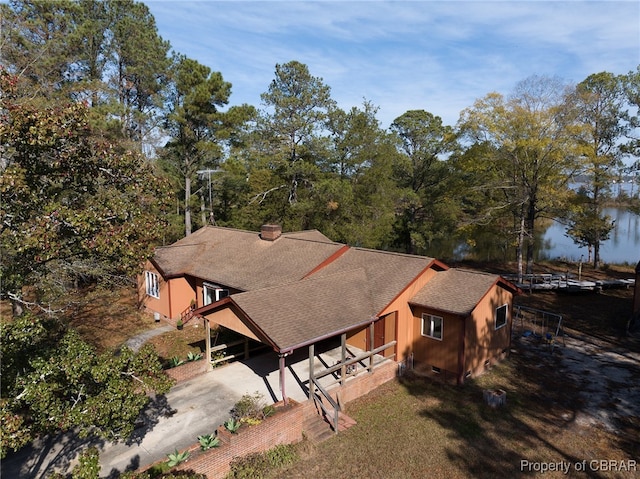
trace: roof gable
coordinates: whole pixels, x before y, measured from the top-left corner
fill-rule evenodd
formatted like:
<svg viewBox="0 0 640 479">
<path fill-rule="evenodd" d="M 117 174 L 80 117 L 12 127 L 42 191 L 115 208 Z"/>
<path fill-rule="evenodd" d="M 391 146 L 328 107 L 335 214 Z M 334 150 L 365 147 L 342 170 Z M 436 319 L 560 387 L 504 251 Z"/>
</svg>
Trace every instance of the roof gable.
<svg viewBox="0 0 640 479">
<path fill-rule="evenodd" d="M 411 304 L 435 309 L 460 315 L 469 315 L 480 301 L 496 283 L 500 282 L 503 286 L 507 286 L 506 282 L 497 275 L 460 269 L 451 269 L 439 272 L 410 300 Z"/>
</svg>

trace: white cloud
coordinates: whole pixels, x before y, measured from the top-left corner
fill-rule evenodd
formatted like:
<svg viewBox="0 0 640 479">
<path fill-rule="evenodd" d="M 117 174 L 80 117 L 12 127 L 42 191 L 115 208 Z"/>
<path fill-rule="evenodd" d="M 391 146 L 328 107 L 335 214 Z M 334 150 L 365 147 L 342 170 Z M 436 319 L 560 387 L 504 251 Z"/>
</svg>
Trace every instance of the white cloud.
<svg viewBox="0 0 640 479">
<path fill-rule="evenodd" d="M 232 104 L 247 103 L 259 106 L 261 93 L 265 91 L 273 77 L 276 64 L 296 60 L 307 64 L 312 74 L 321 77 L 331 87 L 334 98 L 344 110 L 361 105 L 364 97 L 380 107 L 379 118 L 384 126 L 409 109 L 423 108 L 443 117 L 446 123 L 455 123 L 461 110 L 492 90 L 506 93 L 519 81 L 533 74 L 556 76 L 578 83 L 590 74 L 605 70 L 621 74 L 633 69 L 640 61 L 640 3 L 632 1 L 565 1 L 557 2 L 522 1 L 472 2 L 450 1 L 303 1 L 232 1 L 152 1 L 146 2 L 157 21 L 160 34 L 171 42 L 174 49 L 222 73 L 233 85 Z"/>
</svg>

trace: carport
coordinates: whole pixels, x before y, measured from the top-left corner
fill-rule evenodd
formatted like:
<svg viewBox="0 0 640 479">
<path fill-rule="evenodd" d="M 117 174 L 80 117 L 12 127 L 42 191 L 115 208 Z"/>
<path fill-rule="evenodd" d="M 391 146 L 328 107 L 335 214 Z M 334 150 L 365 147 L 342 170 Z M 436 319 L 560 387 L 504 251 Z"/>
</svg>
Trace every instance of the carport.
<svg viewBox="0 0 640 479">
<path fill-rule="evenodd" d="M 205 320 L 207 358 L 211 359 L 211 325 L 215 324 L 227 328 L 268 346 L 274 351 L 278 358 L 279 384 L 280 398 L 285 403 L 289 402 L 286 386 L 287 359 L 304 348 L 308 348 L 308 398 L 319 400 L 319 404 L 324 410 L 323 399 L 327 400 L 337 414 L 338 406 L 321 383 L 320 378 L 333 375 L 341 386 L 348 378 L 350 373 L 364 369 L 371 374 L 377 361 L 384 360 L 378 354 L 396 345 L 395 339 L 374 349 L 374 326 L 379 319 L 373 312 L 364 271 L 357 270 L 318 278 L 311 278 L 288 285 L 235 294 L 193 311 Z M 324 344 L 331 339 L 338 345 L 338 360 L 333 364 L 325 364 L 317 361 L 316 348 Z M 348 344 L 350 338 L 363 333 L 368 335 L 367 351 Z M 337 290 L 344 293 L 337 299 L 333 293 Z M 396 354 L 386 354 L 390 358 Z"/>
</svg>

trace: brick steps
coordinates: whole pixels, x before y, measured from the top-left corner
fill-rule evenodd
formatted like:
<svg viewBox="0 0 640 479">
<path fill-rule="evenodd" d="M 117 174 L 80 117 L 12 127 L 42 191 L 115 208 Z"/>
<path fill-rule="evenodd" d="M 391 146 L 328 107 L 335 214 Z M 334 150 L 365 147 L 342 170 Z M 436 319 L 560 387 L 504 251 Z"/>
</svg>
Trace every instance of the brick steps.
<svg viewBox="0 0 640 479">
<path fill-rule="evenodd" d="M 303 423 L 303 429 L 307 438 L 314 442 L 321 442 L 335 435 L 335 433 L 329 420 L 319 415 L 313 415 L 305 419 Z M 338 412 L 338 432 L 344 431 L 355 425 L 357 422 L 342 412 Z"/>
</svg>

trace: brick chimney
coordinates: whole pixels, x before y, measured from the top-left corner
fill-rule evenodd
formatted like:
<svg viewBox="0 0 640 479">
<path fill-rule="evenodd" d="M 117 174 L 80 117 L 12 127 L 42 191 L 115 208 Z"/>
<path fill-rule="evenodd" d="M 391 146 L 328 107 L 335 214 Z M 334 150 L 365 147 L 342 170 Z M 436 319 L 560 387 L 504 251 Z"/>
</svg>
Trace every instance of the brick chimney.
<svg viewBox="0 0 640 479">
<path fill-rule="evenodd" d="M 282 227 L 279 225 L 270 224 L 266 224 L 261 226 L 260 236 L 262 240 L 270 241 L 274 241 L 281 236 L 282 232 Z"/>
</svg>

